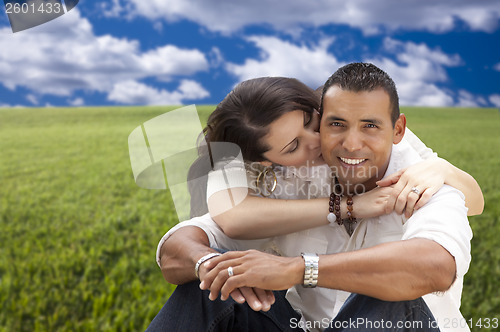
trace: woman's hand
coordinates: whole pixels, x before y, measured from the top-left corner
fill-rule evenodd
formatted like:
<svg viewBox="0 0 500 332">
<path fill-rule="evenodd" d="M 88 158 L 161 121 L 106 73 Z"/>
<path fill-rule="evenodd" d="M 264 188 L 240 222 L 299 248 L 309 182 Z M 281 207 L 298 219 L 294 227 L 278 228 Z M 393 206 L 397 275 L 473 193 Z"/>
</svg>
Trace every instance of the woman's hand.
<svg viewBox="0 0 500 332">
<path fill-rule="evenodd" d="M 371 190 L 365 193 L 357 195 L 353 197 L 354 212 L 355 218 L 369 218 L 381 216 L 389 213 L 393 211 L 394 205 L 390 206 L 389 207 L 388 202 L 391 197 L 393 193 L 393 185 L 388 185 L 384 187 L 378 187 Z M 345 203 L 341 203 L 342 205 Z"/>
<path fill-rule="evenodd" d="M 447 179 L 449 169 L 448 164 L 445 160 L 438 158 L 434 158 L 425 160 L 409 167 L 401 170 L 377 182 L 377 186 L 384 187 L 393 185 L 392 192 L 387 202 L 386 213 L 395 211 L 399 214 L 405 213 L 405 215 L 408 219 L 416 209 L 417 210 L 427 203 L 431 198 L 443 185 Z M 418 194 L 411 189 L 416 187 Z"/>
</svg>

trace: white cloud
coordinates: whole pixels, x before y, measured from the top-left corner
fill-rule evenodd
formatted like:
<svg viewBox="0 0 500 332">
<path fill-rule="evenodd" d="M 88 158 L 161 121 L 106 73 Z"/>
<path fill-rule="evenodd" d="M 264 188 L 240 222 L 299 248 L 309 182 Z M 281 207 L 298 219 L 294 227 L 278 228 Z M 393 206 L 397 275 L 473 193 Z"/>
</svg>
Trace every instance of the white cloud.
<svg viewBox="0 0 500 332">
<path fill-rule="evenodd" d="M 128 0 L 120 1 L 114 0 L 114 6 L 109 12 L 126 12 L 127 16 L 139 15 L 154 20 L 162 19 L 171 22 L 186 19 L 201 25 L 210 30 L 229 34 L 246 26 L 264 23 L 284 32 L 294 31 L 300 26 L 320 26 L 328 24 L 344 24 L 362 29 L 366 34 L 376 33 L 384 28 L 391 30 L 402 29 L 441 32 L 448 31 L 456 26 L 457 19 L 464 21 L 471 30 L 491 32 L 498 27 L 500 15 L 500 7 L 497 0 L 484 0 L 480 1 L 460 0 L 427 1 L 417 0 L 407 0 L 403 2 L 399 0 L 372 1 L 368 0 L 318 0 L 314 1 L 304 0 L 272 1 L 265 0 L 243 1 L 199 0 L 174 0 L 170 1 L 158 0 Z"/>
<path fill-rule="evenodd" d="M 469 92 L 464 90 L 460 90 L 458 94 L 458 101 L 455 106 L 462 107 L 478 107 L 485 106 L 487 105 L 487 101 L 482 97 L 478 97 L 473 94 Z"/>
<path fill-rule="evenodd" d="M 157 31 L 161 33 L 163 30 L 163 25 L 162 23 L 158 21 L 159 22 L 155 22 L 153 26 L 153 28 Z"/>
<path fill-rule="evenodd" d="M 23 108 L 27 107 L 27 106 L 19 104 L 13 105 L 11 105 L 3 103 L 4 104 L 0 104 L 0 108 Z"/>
<path fill-rule="evenodd" d="M 499 63 L 495 65 L 494 68 L 496 71 L 500 71 L 500 63 Z"/>
<path fill-rule="evenodd" d="M 226 68 L 229 72 L 237 77 L 240 81 L 260 76 L 284 76 L 297 78 L 314 89 L 324 83 L 329 76 L 342 64 L 331 54 L 327 50 L 334 40 L 330 38 L 324 39 L 317 44 L 310 47 L 303 45 L 296 45 L 275 37 L 261 36 L 252 36 L 247 39 L 254 43 L 260 50 L 260 55 L 259 59 L 248 59 L 242 64 L 227 63 Z"/>
<path fill-rule="evenodd" d="M 398 88 L 401 105 L 435 106 L 470 105 L 482 105 L 484 100 L 462 91 L 457 97 L 453 92 L 438 86 L 449 80 L 446 68 L 462 65 L 463 61 L 458 55 L 448 55 L 438 48 L 432 49 L 424 44 L 416 44 L 412 42 L 403 42 L 389 38 L 385 38 L 384 47 L 389 56 L 373 58 L 368 57 L 360 60 L 373 63 L 388 73 L 394 80 Z M 328 51 L 329 46 L 332 45 L 332 39 L 324 39 L 317 44 L 312 46 L 298 45 L 274 37 L 262 36 L 252 36 L 247 39 L 254 43 L 260 51 L 259 59 L 248 59 L 242 64 L 227 63 L 226 67 L 227 71 L 236 76 L 240 81 L 259 76 L 282 76 L 295 77 L 314 88 L 324 83 L 327 78 L 337 69 L 344 64 Z"/>
<path fill-rule="evenodd" d="M 222 53 L 218 47 L 212 47 L 208 55 L 210 62 L 211 67 L 218 67 L 225 62 L 224 57 L 222 54 Z"/>
<path fill-rule="evenodd" d="M 111 4 L 107 2 L 102 2 L 97 6 L 99 6 L 101 11 L 105 17 L 118 17 L 122 14 L 131 9 L 131 7 L 129 3 L 127 6 L 123 6 L 122 1 L 120 0 L 111 0 L 113 4 Z"/>
<path fill-rule="evenodd" d="M 125 81 L 152 78 L 163 81 L 187 77 L 201 71 L 207 71 L 210 65 L 204 54 L 197 49 L 183 49 L 170 44 L 143 52 L 138 41 L 106 35 L 96 36 L 88 19 L 80 17 L 79 10 L 75 9 L 65 15 L 47 24 L 13 35 L 9 28 L 0 29 L 0 45 L 2 45 L 0 55 L 0 83 L 12 91 L 20 86 L 32 91 L 38 96 L 46 94 L 61 96 L 71 96 L 75 90 L 95 91 L 107 93 L 114 89 L 115 85 Z"/>
<path fill-rule="evenodd" d="M 34 105 L 38 105 L 39 102 L 37 97 L 36 96 L 32 94 L 28 94 L 27 96 L 26 94 L 26 99 Z"/>
<path fill-rule="evenodd" d="M 190 80 L 183 80 L 177 90 L 171 92 L 164 90 L 159 90 L 155 88 L 132 80 L 121 82 L 115 85 L 108 96 L 108 100 L 114 101 L 120 103 L 126 104 L 153 105 L 177 105 L 182 104 L 184 99 L 201 99 L 209 96 L 209 93 L 201 85 L 194 81 Z"/>
<path fill-rule="evenodd" d="M 198 82 L 191 80 L 182 80 L 180 85 L 177 91 L 180 93 L 182 99 L 200 99 L 205 98 L 210 96 L 210 93 L 201 86 Z"/>
<path fill-rule="evenodd" d="M 395 82 L 398 89 L 401 105 L 436 106 L 449 106 L 454 105 L 454 96 L 452 92 L 440 87 L 436 84 L 445 82 L 449 79 L 447 75 L 445 67 L 452 67 L 461 65 L 463 60 L 457 55 L 450 55 L 446 54 L 439 49 L 430 49 L 426 44 L 416 44 L 412 42 L 402 42 L 390 38 L 386 38 L 384 44 L 386 51 L 393 54 L 397 61 L 384 57 L 369 59 L 365 59 L 365 61 L 374 63 L 389 74 Z"/>
<path fill-rule="evenodd" d="M 500 94 L 494 94 L 490 96 L 489 99 L 490 102 L 497 107 L 500 108 Z"/>
<path fill-rule="evenodd" d="M 78 97 L 71 100 L 68 100 L 68 103 L 71 105 L 76 107 L 83 106 L 85 103 L 83 99 L 83 98 Z"/>
</svg>

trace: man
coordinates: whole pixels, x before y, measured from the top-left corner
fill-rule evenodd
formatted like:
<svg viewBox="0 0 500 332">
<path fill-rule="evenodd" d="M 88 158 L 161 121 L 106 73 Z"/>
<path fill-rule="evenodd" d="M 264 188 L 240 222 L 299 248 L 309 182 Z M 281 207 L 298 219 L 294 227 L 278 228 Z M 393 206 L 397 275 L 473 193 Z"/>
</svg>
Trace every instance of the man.
<svg viewBox="0 0 500 332">
<path fill-rule="evenodd" d="M 382 217 L 360 220 L 346 246 L 350 252 L 328 255 L 317 257 L 313 254 L 295 257 L 278 257 L 256 251 L 235 251 L 211 258 L 200 266 L 200 288 L 210 291 L 210 299 L 215 300 L 220 293 L 223 301 L 231 295 L 238 303 L 246 300 L 254 310 L 268 310 L 274 297 L 263 289 L 285 290 L 297 285 L 307 283 L 325 288 L 345 291 L 344 298 L 340 291 L 329 311 L 339 313 L 329 326 L 365 329 L 371 329 L 366 323 L 379 324 L 375 328 L 395 329 L 397 324 L 408 318 L 408 311 L 413 315 L 407 322 L 418 322 L 425 325 L 412 326 L 417 330 L 446 329 L 445 323 L 453 321 L 458 324 L 448 325 L 455 330 L 457 325 L 467 329 L 459 310 L 462 282 L 470 261 L 470 240 L 472 235 L 466 216 L 466 210 L 461 193 L 446 185 L 428 203 L 408 219 L 393 213 Z M 399 111 L 397 92 L 391 79 L 382 71 L 373 65 L 356 63 L 341 67 L 325 84 L 322 99 L 321 141 L 323 157 L 333 170 L 344 193 L 351 194 L 372 190 L 382 177 L 416 162 L 418 158 L 400 143 L 405 131 L 406 119 Z M 202 230 L 186 226 L 172 235 L 162 248 L 162 270 L 167 280 L 174 283 L 183 283 L 194 279 L 193 267 L 198 260 L 212 250 L 208 248 L 210 242 Z M 280 294 L 276 293 L 277 299 L 269 312 L 260 316 L 251 312 L 235 313 L 234 304 L 231 310 L 218 299 L 212 305 L 201 299 L 202 305 L 218 312 L 219 321 L 235 329 L 234 323 L 255 329 L 263 326 L 269 331 L 271 322 L 276 331 L 299 326 L 296 315 Z M 343 325 L 349 320 L 363 318 L 364 325 Z M 169 314 L 157 316 L 151 327 L 161 325 L 160 318 L 173 315 L 170 309 Z M 188 297 L 207 297 L 201 292 L 191 289 Z M 302 326 L 324 330 L 326 326 Z M 348 293 L 365 295 L 353 295 L 345 302 Z M 418 187 L 410 194 L 418 195 Z M 221 316 L 224 311 L 233 314 Z"/>
</svg>

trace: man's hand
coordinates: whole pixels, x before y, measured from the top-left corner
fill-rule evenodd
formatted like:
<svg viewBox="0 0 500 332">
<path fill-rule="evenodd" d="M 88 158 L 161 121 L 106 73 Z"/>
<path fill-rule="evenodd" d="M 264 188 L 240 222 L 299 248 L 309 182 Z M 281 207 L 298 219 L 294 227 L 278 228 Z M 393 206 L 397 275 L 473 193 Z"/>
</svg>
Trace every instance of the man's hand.
<svg viewBox="0 0 500 332">
<path fill-rule="evenodd" d="M 268 290 L 265 290 L 253 287 L 240 287 L 231 292 L 230 295 L 236 302 L 241 304 L 246 302 L 254 311 L 266 311 L 270 310 L 271 306 L 275 302 L 275 298 L 273 292 Z M 205 276 L 210 270 L 206 264 L 202 264 L 199 269 L 200 280 L 204 280 Z"/>
<path fill-rule="evenodd" d="M 248 305 L 255 311 L 269 311 L 271 307 L 275 302 L 275 298 L 273 292 L 268 290 L 265 290 L 253 287 L 242 287 L 235 290 L 229 294 L 236 302 L 241 303 L 247 302 Z"/>
<path fill-rule="evenodd" d="M 210 299 L 215 300 L 220 292 L 222 300 L 226 300 L 233 291 L 239 288 L 248 287 L 271 290 L 285 290 L 295 285 L 303 282 L 304 264 L 302 257 L 283 257 L 271 255 L 254 250 L 247 251 L 233 251 L 214 258 L 203 264 L 209 271 L 201 279 L 200 289 L 210 289 Z M 229 277 L 228 270 L 229 266 L 233 268 L 234 275 Z"/>
</svg>

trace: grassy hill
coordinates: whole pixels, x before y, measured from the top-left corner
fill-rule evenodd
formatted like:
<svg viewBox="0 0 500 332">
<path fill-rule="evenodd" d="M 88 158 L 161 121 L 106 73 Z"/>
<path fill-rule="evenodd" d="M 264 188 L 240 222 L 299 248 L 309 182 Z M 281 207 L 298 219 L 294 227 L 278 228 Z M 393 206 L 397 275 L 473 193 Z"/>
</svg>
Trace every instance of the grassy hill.
<svg viewBox="0 0 500 332">
<path fill-rule="evenodd" d="M 156 264 L 154 256 L 158 240 L 177 220 L 169 192 L 164 190 L 148 190 L 137 187 L 133 179 L 128 152 L 127 138 L 131 131 L 142 123 L 175 107 L 117 107 L 113 108 L 77 108 L 3 109 L 0 113 L 0 331 L 143 331 L 175 288 L 164 281 Z M 429 146 L 451 162 L 473 175 L 481 185 L 486 199 L 484 214 L 470 219 L 474 233 L 471 269 L 466 277 L 461 311 L 467 319 L 500 317 L 500 247 L 498 243 L 500 204 L 500 156 L 500 113 L 494 109 L 458 109 L 404 108 L 409 127 Z M 212 105 L 197 108 L 203 120 L 213 109 Z"/>
</svg>

